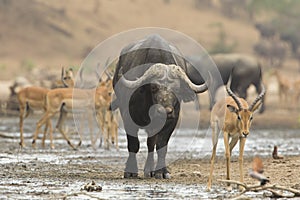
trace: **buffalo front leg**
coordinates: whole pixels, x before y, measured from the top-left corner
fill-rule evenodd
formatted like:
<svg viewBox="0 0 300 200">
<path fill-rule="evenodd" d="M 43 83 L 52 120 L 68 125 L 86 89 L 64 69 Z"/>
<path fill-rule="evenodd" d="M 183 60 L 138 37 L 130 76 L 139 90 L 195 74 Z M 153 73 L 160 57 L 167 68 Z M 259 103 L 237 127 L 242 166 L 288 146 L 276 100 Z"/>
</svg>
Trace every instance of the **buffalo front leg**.
<svg viewBox="0 0 300 200">
<path fill-rule="evenodd" d="M 157 134 L 153 136 L 147 138 L 147 142 L 148 152 L 147 158 L 144 169 L 144 177 L 150 178 L 148 177 L 154 177 L 155 173 L 154 170 L 154 149 L 157 137 Z"/>
<path fill-rule="evenodd" d="M 170 122 L 166 122 L 166 123 L 164 127 L 157 135 L 156 145 L 157 157 L 157 162 L 155 174 L 155 178 L 161 179 L 160 178 L 168 179 L 170 178 L 170 174 L 168 170 L 167 171 L 166 163 L 165 159 L 166 159 L 167 150 L 168 146 L 168 142 L 172 133 L 175 128 L 177 121 L 174 121 Z"/>
<path fill-rule="evenodd" d="M 127 146 L 129 154 L 126 164 L 124 175 L 124 178 L 136 178 L 138 175 L 138 167 L 137 162 L 136 155 L 139 150 L 139 146 L 140 146 L 138 137 L 137 136 L 137 130 L 135 136 L 129 135 L 127 132 Z"/>
</svg>

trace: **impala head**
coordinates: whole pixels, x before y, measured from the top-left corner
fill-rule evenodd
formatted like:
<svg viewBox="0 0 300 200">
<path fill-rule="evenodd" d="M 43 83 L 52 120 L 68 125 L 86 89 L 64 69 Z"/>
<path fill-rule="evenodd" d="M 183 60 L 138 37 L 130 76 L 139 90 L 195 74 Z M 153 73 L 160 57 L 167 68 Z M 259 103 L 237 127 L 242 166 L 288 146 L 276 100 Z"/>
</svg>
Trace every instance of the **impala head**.
<svg viewBox="0 0 300 200">
<path fill-rule="evenodd" d="M 227 107 L 232 114 L 233 112 L 236 116 L 236 125 L 239 131 L 240 135 L 240 137 L 247 137 L 250 131 L 249 130 L 251 126 L 252 121 L 254 112 L 259 108 L 262 102 L 261 100 L 265 94 L 265 90 L 263 86 L 261 87 L 263 88 L 261 93 L 260 93 L 249 107 L 242 106 L 242 102 L 240 101 L 246 101 L 243 99 L 239 98 L 233 93 L 228 85 L 227 85 L 226 89 L 229 96 L 231 96 L 237 105 L 237 109 L 234 105 L 228 104 Z"/>
<path fill-rule="evenodd" d="M 73 70 L 74 69 L 70 68 L 66 70 L 65 70 L 63 66 L 62 69 L 61 80 L 64 86 L 64 87 L 68 88 L 69 87 L 74 87 L 74 77 Z"/>
</svg>

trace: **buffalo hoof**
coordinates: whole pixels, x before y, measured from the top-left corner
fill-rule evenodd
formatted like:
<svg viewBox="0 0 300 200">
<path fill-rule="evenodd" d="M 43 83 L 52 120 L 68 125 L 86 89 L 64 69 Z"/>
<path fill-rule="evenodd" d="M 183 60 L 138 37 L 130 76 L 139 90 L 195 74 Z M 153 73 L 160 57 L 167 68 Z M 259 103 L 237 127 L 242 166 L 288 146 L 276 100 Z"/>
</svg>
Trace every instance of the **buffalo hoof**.
<svg viewBox="0 0 300 200">
<path fill-rule="evenodd" d="M 150 178 L 155 177 L 155 172 L 153 171 L 149 172 L 145 172 L 144 175 L 145 178 Z"/>
<path fill-rule="evenodd" d="M 124 178 L 138 178 L 138 173 L 124 172 Z"/>
<path fill-rule="evenodd" d="M 170 177 L 171 179 L 170 174 L 166 167 L 163 168 L 155 171 L 155 178 L 158 179 L 163 179 L 161 178 L 166 179 L 170 179 Z"/>
<path fill-rule="evenodd" d="M 171 177 L 169 172 L 164 173 L 158 172 L 156 173 L 155 174 L 155 178 L 158 179 L 170 179 Z"/>
</svg>

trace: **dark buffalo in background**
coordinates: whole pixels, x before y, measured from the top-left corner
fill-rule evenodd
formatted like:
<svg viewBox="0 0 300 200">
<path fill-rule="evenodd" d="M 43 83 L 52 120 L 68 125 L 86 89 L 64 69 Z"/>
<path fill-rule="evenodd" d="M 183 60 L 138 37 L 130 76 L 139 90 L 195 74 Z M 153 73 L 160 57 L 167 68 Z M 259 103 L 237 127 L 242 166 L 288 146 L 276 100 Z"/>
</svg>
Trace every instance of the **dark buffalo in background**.
<svg viewBox="0 0 300 200">
<path fill-rule="evenodd" d="M 222 78 L 223 82 L 218 81 L 214 81 L 210 88 L 210 109 L 214 105 L 217 89 L 222 86 L 227 84 L 230 76 L 231 72 L 233 72 L 231 85 L 230 87 L 232 91 L 242 98 L 247 98 L 247 89 L 251 86 L 249 85 L 254 85 L 258 94 L 260 94 L 262 90 L 262 73 L 260 64 L 256 58 L 247 55 L 237 54 L 216 54 L 211 57 L 215 64 Z M 207 74 L 211 67 L 211 65 L 204 62 L 205 58 L 198 56 L 191 56 L 187 58 L 189 65 L 197 65 L 201 72 L 200 74 L 196 71 L 194 67 L 188 67 L 188 73 L 191 79 L 197 84 L 205 83 L 201 75 L 209 76 Z M 263 103 L 260 109 L 261 114 L 264 110 L 264 99 Z"/>
<path fill-rule="evenodd" d="M 128 45 L 121 52 L 117 65 L 113 79 L 113 83 L 116 96 L 112 107 L 119 108 L 124 125 L 127 137 L 127 147 L 129 152 L 129 156 L 127 160 L 124 175 L 125 178 L 138 176 L 138 169 L 136 155 L 139 150 L 140 145 L 137 133 L 139 129 L 144 129 L 147 133 L 147 140 L 148 154 L 144 169 L 144 177 L 169 178 L 170 176 L 165 162 L 168 142 L 171 135 L 176 126 L 179 116 L 181 101 L 187 102 L 196 99 L 196 93 L 206 92 L 207 88 L 206 84 L 194 85 L 185 73 L 186 69 L 186 64 L 185 60 L 177 48 L 158 35 L 150 35 L 144 39 Z M 157 163 L 154 168 L 154 148 L 156 148 L 157 154 Z"/>
</svg>

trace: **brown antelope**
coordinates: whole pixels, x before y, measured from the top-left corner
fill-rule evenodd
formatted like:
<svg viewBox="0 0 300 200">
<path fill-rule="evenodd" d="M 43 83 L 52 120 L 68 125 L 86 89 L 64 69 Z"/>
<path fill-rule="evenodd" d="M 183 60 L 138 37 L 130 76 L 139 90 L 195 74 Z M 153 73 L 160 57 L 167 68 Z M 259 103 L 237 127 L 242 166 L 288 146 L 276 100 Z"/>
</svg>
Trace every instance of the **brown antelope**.
<svg viewBox="0 0 300 200">
<path fill-rule="evenodd" d="M 118 149 L 118 135 L 117 128 L 118 130 L 118 125 L 115 114 L 110 110 L 111 97 L 108 99 L 109 98 L 105 99 L 110 101 L 102 101 L 101 104 L 102 104 L 99 108 L 96 116 L 99 123 L 104 141 L 104 147 L 107 149 L 111 148 L 110 147 L 110 141 L 112 142 L 111 143 L 116 145 L 116 149 Z M 112 90 L 112 81 L 113 80 L 109 79 L 102 83 L 106 87 L 109 92 L 110 97 L 111 96 Z M 101 140 L 100 145 L 102 145 L 102 136 L 100 140 Z M 99 135 L 96 137 L 99 138 Z"/>
<path fill-rule="evenodd" d="M 18 92 L 17 97 L 19 103 L 20 115 L 20 120 L 19 124 L 20 128 L 20 143 L 19 143 L 21 147 L 25 147 L 24 139 L 23 134 L 23 127 L 24 119 L 28 117 L 32 112 L 38 110 L 46 112 L 46 104 L 45 102 L 47 93 L 49 92 L 49 89 L 40 87 L 30 86 L 32 87 L 28 87 L 24 88 Z M 65 79 L 65 83 L 69 86 L 73 86 L 74 84 L 73 73 L 70 72 L 70 69 L 68 70 L 64 73 L 64 68 L 62 68 L 61 83 Z M 52 131 L 52 127 L 51 120 L 47 120 L 42 141 L 42 145 L 44 148 L 45 144 L 46 135 L 48 128 L 49 130 L 50 140 L 50 144 L 51 148 L 54 148 L 53 142 Z M 55 81 L 58 82 L 60 81 Z"/>
<path fill-rule="evenodd" d="M 57 88 L 73 88 L 75 83 L 74 82 L 74 77 L 73 70 L 74 69 L 70 68 L 66 70 L 62 66 L 61 80 L 59 80 L 55 81 L 55 82 L 52 87 L 52 89 Z"/>
<path fill-rule="evenodd" d="M 89 89 L 65 88 L 61 88 L 50 90 L 47 94 L 46 99 L 46 103 L 47 110 L 40 120 L 38 121 L 32 144 L 35 145 L 35 141 L 40 128 L 57 113 L 60 113 L 59 119 L 57 123 L 56 127 L 60 132 L 69 145 L 74 149 L 77 148 L 71 143 L 62 127 L 65 120 L 68 112 L 84 111 L 88 114 L 89 120 L 88 119 L 90 129 L 92 133 L 92 126 L 91 124 L 92 120 L 90 119 L 92 110 L 94 106 L 97 112 L 103 105 L 108 103 L 108 108 L 110 103 L 110 98 L 111 98 L 106 86 L 102 86 L 100 83 L 100 86 L 95 89 Z M 78 146 L 80 146 L 81 142 L 81 137 L 79 142 Z"/>
<path fill-rule="evenodd" d="M 25 147 L 24 139 L 23 134 L 23 127 L 24 119 L 28 117 L 30 113 L 31 113 L 36 110 L 41 110 L 45 112 L 46 111 L 46 107 L 45 102 L 46 96 L 49 90 L 49 89 L 38 87 L 30 86 L 32 87 L 27 87 L 21 90 L 17 95 L 18 101 L 19 101 L 19 105 L 20 115 L 19 114 L 20 119 L 19 123 L 20 129 L 20 143 L 19 143 L 21 147 Z M 50 136 L 51 146 L 53 149 L 52 136 L 52 125 L 50 120 L 47 120 L 42 141 L 42 145 L 44 148 L 45 144 L 45 139 L 48 128 L 50 128 L 49 133 L 50 131 Z"/>
<path fill-rule="evenodd" d="M 297 105 L 298 102 L 300 97 L 300 79 L 299 79 L 295 81 L 294 80 L 293 87 L 293 102 L 294 100 L 293 104 L 296 105 Z"/>
<path fill-rule="evenodd" d="M 249 134 L 249 131 L 253 117 L 253 113 L 258 109 L 262 102 L 261 101 L 265 94 L 265 90 L 263 86 L 262 92 L 258 95 L 251 105 L 249 106 L 247 102 L 242 98 L 237 97 L 231 90 L 229 87 L 230 83 L 226 88 L 227 92 L 229 96 L 222 100 L 217 102 L 214 106 L 211 113 L 212 140 L 213 144 L 213 150 L 210 163 L 211 161 L 210 173 L 208 181 L 207 188 L 209 190 L 211 189 L 214 164 L 215 159 L 219 133 L 220 129 L 223 132 L 225 151 L 227 174 L 226 178 L 230 181 L 230 159 L 232 150 L 239 140 L 239 161 L 240 181 L 243 182 L 243 156 L 245 143 L 246 139 Z M 228 187 L 229 191 L 232 188 Z M 228 142 L 231 137 L 230 143 Z"/>
<path fill-rule="evenodd" d="M 276 78 L 278 83 L 278 88 L 279 102 L 283 105 L 285 105 L 289 99 L 290 95 L 289 94 L 290 89 L 291 91 L 292 86 L 291 82 L 288 77 L 284 76 L 280 71 L 276 70 L 275 69 L 273 73 L 272 71 L 273 76 L 274 74 Z"/>
</svg>

